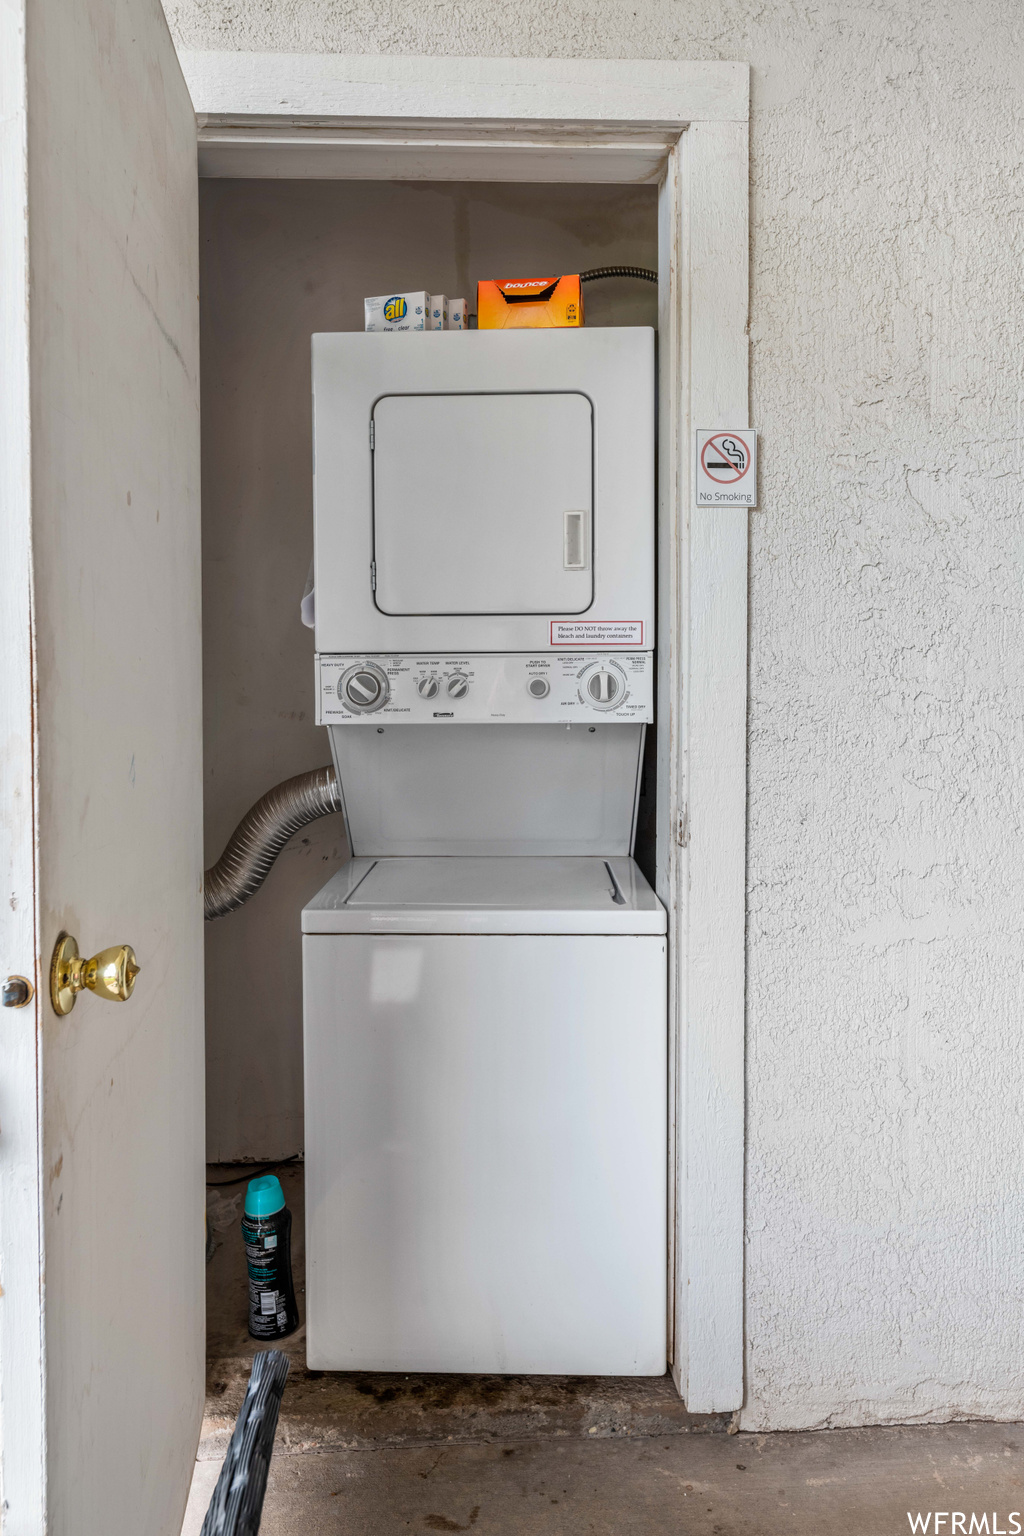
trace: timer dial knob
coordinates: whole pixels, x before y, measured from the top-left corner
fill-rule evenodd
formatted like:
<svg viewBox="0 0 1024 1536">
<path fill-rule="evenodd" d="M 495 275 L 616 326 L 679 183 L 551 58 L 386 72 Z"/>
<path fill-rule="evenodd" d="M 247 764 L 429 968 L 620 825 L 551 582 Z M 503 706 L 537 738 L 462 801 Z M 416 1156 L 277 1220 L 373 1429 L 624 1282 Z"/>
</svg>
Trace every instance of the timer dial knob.
<svg viewBox="0 0 1024 1536">
<path fill-rule="evenodd" d="M 447 680 L 447 694 L 453 698 L 462 698 L 466 696 L 469 686 L 468 678 L 462 674 L 454 674 Z"/>
<path fill-rule="evenodd" d="M 339 700 L 353 710 L 360 713 L 374 712 L 388 702 L 389 688 L 386 676 L 380 668 L 372 663 L 362 663 L 348 669 L 339 681 L 338 690 Z"/>
<path fill-rule="evenodd" d="M 419 695 L 425 698 L 434 698 L 438 694 L 439 686 L 437 679 L 433 677 L 429 677 L 418 680 L 417 687 Z"/>
<path fill-rule="evenodd" d="M 602 669 L 593 673 L 587 683 L 587 689 L 591 699 L 596 705 L 606 707 L 614 702 L 620 691 L 620 680 L 612 673 Z"/>
<path fill-rule="evenodd" d="M 629 697 L 628 681 L 625 674 L 615 661 L 594 661 L 583 673 L 580 679 L 579 694 L 580 702 L 599 712 L 618 711 Z"/>
</svg>

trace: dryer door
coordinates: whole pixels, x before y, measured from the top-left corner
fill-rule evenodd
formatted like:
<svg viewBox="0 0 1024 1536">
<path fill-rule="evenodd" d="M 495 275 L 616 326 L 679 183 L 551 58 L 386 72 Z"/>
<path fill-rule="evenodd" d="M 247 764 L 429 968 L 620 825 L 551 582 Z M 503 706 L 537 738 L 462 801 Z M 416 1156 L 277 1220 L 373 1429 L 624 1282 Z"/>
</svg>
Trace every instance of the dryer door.
<svg viewBox="0 0 1024 1536">
<path fill-rule="evenodd" d="M 388 615 L 579 614 L 593 602 L 593 408 L 588 397 L 578 392 L 385 395 L 373 409 L 373 491 L 375 602 Z"/>
</svg>

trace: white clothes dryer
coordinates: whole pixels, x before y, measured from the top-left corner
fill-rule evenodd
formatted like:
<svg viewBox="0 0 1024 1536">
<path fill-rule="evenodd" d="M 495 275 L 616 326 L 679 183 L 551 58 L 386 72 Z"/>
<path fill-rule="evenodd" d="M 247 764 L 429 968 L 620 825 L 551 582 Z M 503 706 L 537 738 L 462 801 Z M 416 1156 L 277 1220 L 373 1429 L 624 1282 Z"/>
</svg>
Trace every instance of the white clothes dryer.
<svg viewBox="0 0 1024 1536">
<path fill-rule="evenodd" d="M 321 333 L 312 338 L 314 461 L 315 638 L 319 657 L 379 653 L 547 653 L 590 647 L 639 654 L 654 647 L 654 334 L 647 327 L 583 330 L 390 334 Z"/>
<path fill-rule="evenodd" d="M 664 910 L 632 860 L 624 857 L 354 858 L 303 911 L 307 1221 L 307 1359 L 313 1369 L 656 1375 L 666 1364 L 666 920 Z"/>
</svg>

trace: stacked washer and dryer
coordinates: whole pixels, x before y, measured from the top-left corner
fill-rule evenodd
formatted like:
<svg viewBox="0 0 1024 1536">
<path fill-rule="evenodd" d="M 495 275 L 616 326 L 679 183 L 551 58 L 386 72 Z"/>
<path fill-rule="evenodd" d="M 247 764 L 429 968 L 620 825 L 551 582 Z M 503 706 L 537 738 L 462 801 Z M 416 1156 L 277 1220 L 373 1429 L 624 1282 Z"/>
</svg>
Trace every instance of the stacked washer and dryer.
<svg viewBox="0 0 1024 1536">
<path fill-rule="evenodd" d="M 322 334 L 313 338 L 317 720 L 328 728 L 354 857 L 303 910 L 307 1233 L 307 1356 L 311 1368 L 388 1371 L 661 1374 L 666 1362 L 666 916 L 632 857 L 646 726 L 652 721 L 654 566 L 654 353 L 649 328 L 421 334 Z"/>
</svg>

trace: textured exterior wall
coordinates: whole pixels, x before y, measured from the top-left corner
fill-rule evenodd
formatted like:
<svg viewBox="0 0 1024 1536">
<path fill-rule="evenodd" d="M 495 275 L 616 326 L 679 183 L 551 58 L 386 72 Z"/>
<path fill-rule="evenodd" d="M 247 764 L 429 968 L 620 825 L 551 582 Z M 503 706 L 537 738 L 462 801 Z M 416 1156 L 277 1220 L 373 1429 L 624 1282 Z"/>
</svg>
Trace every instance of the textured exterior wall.
<svg viewBox="0 0 1024 1536">
<path fill-rule="evenodd" d="M 743 59 L 752 63 L 752 419 L 763 433 L 762 509 L 752 516 L 749 876 L 747 1428 L 776 1428 L 1024 1414 L 1020 873 L 1022 721 L 1021 418 L 1024 315 L 1021 292 L 1021 32 L 1018 0 L 983 0 L 974 6 L 883 0 L 817 4 L 746 0 L 569 0 L 562 4 L 367 0 L 169 0 L 169 17 L 181 45 L 269 50 Z"/>
</svg>

